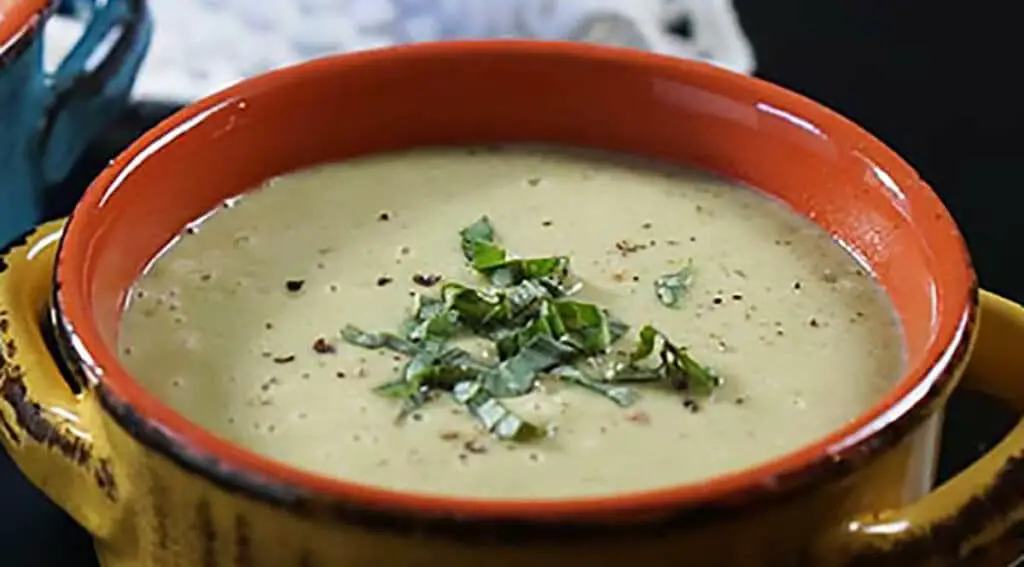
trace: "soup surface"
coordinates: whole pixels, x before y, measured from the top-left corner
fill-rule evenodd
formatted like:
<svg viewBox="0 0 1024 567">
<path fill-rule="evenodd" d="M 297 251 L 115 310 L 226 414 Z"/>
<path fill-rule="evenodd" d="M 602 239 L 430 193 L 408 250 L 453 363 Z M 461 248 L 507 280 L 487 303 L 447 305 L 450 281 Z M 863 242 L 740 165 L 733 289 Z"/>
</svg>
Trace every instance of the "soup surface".
<svg viewBox="0 0 1024 567">
<path fill-rule="evenodd" d="M 887 298 L 857 262 L 815 225 L 763 194 L 705 174 L 605 153 L 545 147 L 427 148 L 350 160 L 282 176 L 200 218 L 169 245 L 138 281 L 126 307 L 119 338 L 122 360 L 141 383 L 189 419 L 235 443 L 300 468 L 363 483 L 410 491 L 484 497 L 553 498 L 635 491 L 700 480 L 760 463 L 814 441 L 865 411 L 893 385 L 903 367 L 903 339 Z M 338 333 L 348 324 L 367 331 L 393 331 L 410 314 L 411 295 L 436 296 L 445 282 L 484 285 L 461 251 L 459 230 L 487 216 L 502 246 L 523 256 L 566 255 L 582 288 L 573 298 L 599 305 L 632 328 L 617 344 L 633 349 L 639 327 L 649 323 L 723 379 L 710 398 L 641 383 L 631 388 L 637 399 L 626 408 L 587 388 L 542 376 L 528 394 L 500 400 L 519 419 L 548 428 L 547 437 L 529 442 L 499 439 L 449 394 L 440 396 L 396 419 L 403 403 L 373 390 L 399 376 L 408 357 L 385 349 L 369 350 L 343 341 Z M 668 273 L 687 274 L 673 307 L 657 295 L 654 280 Z M 482 348 L 481 361 L 494 352 Z"/>
</svg>

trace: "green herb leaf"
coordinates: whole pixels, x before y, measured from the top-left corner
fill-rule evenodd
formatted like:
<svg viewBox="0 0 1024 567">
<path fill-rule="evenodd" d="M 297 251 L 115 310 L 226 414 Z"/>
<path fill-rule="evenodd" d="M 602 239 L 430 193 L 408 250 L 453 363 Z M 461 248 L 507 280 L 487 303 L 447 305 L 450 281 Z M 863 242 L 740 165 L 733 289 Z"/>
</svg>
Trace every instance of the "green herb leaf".
<svg viewBox="0 0 1024 567">
<path fill-rule="evenodd" d="M 517 265 L 523 279 L 536 279 L 545 278 L 551 276 L 557 276 L 568 271 L 569 263 L 569 258 L 562 256 L 553 257 L 513 260 Z"/>
<path fill-rule="evenodd" d="M 502 266 L 506 264 L 507 252 L 499 246 L 491 242 L 477 241 L 473 243 L 473 249 L 471 261 L 473 266 L 477 271 L 486 272 Z"/>
<path fill-rule="evenodd" d="M 631 364 L 617 366 L 610 372 L 611 380 L 616 383 L 652 383 L 664 381 L 665 377 L 662 367 L 649 367 Z"/>
<path fill-rule="evenodd" d="M 557 290 L 557 295 L 566 295 L 564 287 L 569 274 L 569 258 L 560 256 L 554 257 L 530 258 L 516 258 L 508 259 L 501 263 L 479 270 L 490 277 L 492 284 L 499 287 L 508 287 L 529 280 L 537 280 L 553 290 Z"/>
<path fill-rule="evenodd" d="M 404 321 L 402 327 L 402 333 L 409 341 L 418 342 L 426 340 L 442 340 L 453 337 L 459 329 L 456 315 L 448 312 L 443 301 L 438 297 L 426 296 L 416 293 L 413 297 L 413 307 L 411 311 L 411 316 Z"/>
<path fill-rule="evenodd" d="M 457 383 L 452 394 L 458 402 L 462 404 L 478 419 L 485 429 L 500 439 L 522 442 L 536 441 L 547 437 L 546 429 L 521 419 L 488 392 L 479 382 L 469 381 Z"/>
<path fill-rule="evenodd" d="M 452 391 L 456 384 L 468 380 L 475 379 L 479 373 L 477 369 L 450 364 L 436 364 L 417 371 L 410 379 L 415 383 L 432 390 Z"/>
<path fill-rule="evenodd" d="M 430 392 L 438 390 L 445 391 L 452 391 L 455 385 L 462 381 L 475 379 L 482 369 L 474 363 L 468 353 L 460 349 L 451 349 L 438 353 L 437 343 L 425 343 L 423 349 L 410 359 L 403 370 L 401 378 L 380 385 L 374 388 L 375 393 L 389 398 L 403 400 L 403 406 L 396 420 L 401 423 L 410 413 L 423 405 L 429 398 Z"/>
<path fill-rule="evenodd" d="M 385 348 L 402 354 L 413 355 L 419 351 L 415 344 L 392 333 L 370 333 L 362 330 L 352 325 L 346 325 L 341 331 L 341 336 L 343 340 L 353 345 L 369 349 L 375 349 Z"/>
<path fill-rule="evenodd" d="M 477 334 L 490 337 L 496 334 L 500 334 L 528 323 L 540 307 L 540 302 L 549 296 L 545 289 L 534 282 L 528 280 L 510 288 L 491 290 L 482 290 L 470 288 L 456 283 L 448 283 L 441 290 L 449 310 L 457 314 L 457 321 Z"/>
<path fill-rule="evenodd" d="M 439 354 L 437 360 L 439 364 L 443 364 L 457 366 L 476 370 L 478 372 L 482 372 L 490 368 L 476 359 L 467 350 L 457 347 L 449 347 Z"/>
<path fill-rule="evenodd" d="M 461 245 L 464 255 L 477 271 L 489 278 L 492 284 L 500 288 L 514 286 L 526 280 L 548 279 L 550 284 L 561 287 L 568 275 L 569 258 L 563 256 L 536 258 L 511 258 L 506 250 L 495 242 L 495 232 L 488 218 L 484 216 L 468 227 L 460 231 Z"/>
<path fill-rule="evenodd" d="M 568 300 L 560 300 L 552 304 L 552 308 L 564 330 L 564 339 L 589 357 L 605 353 L 612 343 L 607 312 L 593 304 Z"/>
<path fill-rule="evenodd" d="M 716 387 L 720 386 L 722 381 L 713 370 L 700 364 L 690 357 L 686 350 L 674 344 L 662 333 L 650 325 L 646 325 L 640 329 L 637 347 L 628 355 L 629 363 L 618 368 L 614 374 L 614 382 L 643 382 L 661 379 L 673 388 L 698 396 L 709 396 Z M 653 354 L 659 339 L 661 343 L 658 353 L 660 364 L 656 369 L 637 364 Z"/>
<path fill-rule="evenodd" d="M 459 381 L 476 377 L 479 373 L 490 368 L 479 363 L 465 350 L 457 347 L 452 347 L 445 349 L 443 343 L 435 342 L 422 343 L 422 349 L 408 361 L 402 373 L 405 380 L 420 386 L 448 391 Z"/>
<path fill-rule="evenodd" d="M 407 328 L 407 335 L 410 341 L 438 340 L 442 340 L 454 337 L 459 332 L 460 328 L 458 313 L 454 311 L 443 311 L 423 321 L 417 321 L 411 328 Z"/>
<path fill-rule="evenodd" d="M 567 335 L 567 328 L 560 314 L 553 306 L 552 302 L 546 301 L 540 306 L 539 315 L 543 320 L 544 324 L 543 328 L 548 330 L 548 334 L 553 337 L 561 340 Z"/>
<path fill-rule="evenodd" d="M 417 293 L 414 298 L 413 318 L 419 322 L 425 321 L 445 311 L 446 308 L 445 303 L 442 299 L 435 297 L 422 295 Z"/>
<path fill-rule="evenodd" d="M 659 277 L 654 281 L 654 287 L 655 293 L 659 301 L 664 305 L 668 307 L 677 307 L 680 301 L 689 291 L 693 283 L 695 275 L 695 269 L 691 258 L 686 265 L 677 272 L 666 274 Z"/>
<path fill-rule="evenodd" d="M 637 362 L 646 358 L 653 353 L 656 339 L 660 333 L 655 328 L 649 325 L 645 325 L 639 332 L 638 341 L 636 348 L 629 356 L 631 362 Z"/>
<path fill-rule="evenodd" d="M 614 344 L 628 333 L 630 326 L 626 323 L 608 314 L 607 315 L 609 332 L 611 344 Z"/>
<path fill-rule="evenodd" d="M 628 326 L 610 317 L 607 312 L 589 303 L 564 300 L 554 301 L 542 298 L 537 304 L 537 309 L 528 312 L 533 318 L 526 324 L 511 331 L 496 334 L 493 338 L 496 342 L 499 356 L 503 361 L 514 355 L 529 342 L 539 336 L 549 337 L 578 350 L 576 354 L 586 356 L 596 356 L 605 353 L 612 344 L 628 331 Z"/>
<path fill-rule="evenodd" d="M 507 288 L 499 291 L 508 302 L 509 313 L 513 324 L 521 324 L 533 316 L 540 307 L 540 302 L 551 297 L 548 291 L 538 283 L 530 280 L 526 280 L 513 287 Z"/>
<path fill-rule="evenodd" d="M 553 331 L 548 318 L 543 315 L 539 315 L 525 326 L 513 330 L 496 333 L 492 336 L 500 360 L 508 360 L 520 352 L 531 341 L 540 336 L 553 338 L 561 334 Z"/>
<path fill-rule="evenodd" d="M 572 348 L 559 342 L 547 335 L 538 334 L 522 347 L 516 355 L 500 363 L 497 367 L 481 374 L 481 380 L 484 388 L 495 397 L 501 398 L 521 396 L 530 392 L 533 388 L 539 373 L 554 367 L 577 354 Z"/>
<path fill-rule="evenodd" d="M 427 391 L 416 382 L 399 379 L 382 384 L 374 388 L 374 392 L 385 397 L 402 401 L 402 409 L 396 417 L 396 423 L 401 423 L 410 414 L 421 407 L 427 401 Z"/>
<path fill-rule="evenodd" d="M 464 325 L 475 331 L 483 330 L 490 324 L 500 325 L 510 318 L 510 309 L 503 294 L 473 289 L 457 283 L 448 283 L 443 286 L 441 292 L 447 308 L 457 313 L 459 323 Z"/>
<path fill-rule="evenodd" d="M 663 344 L 660 356 L 667 378 L 672 386 L 676 388 L 697 396 L 708 396 L 721 384 L 721 380 L 713 370 L 698 363 L 687 354 L 686 350 L 678 347 L 662 336 Z"/>
<path fill-rule="evenodd" d="M 475 263 L 476 248 L 479 243 L 493 243 L 495 235 L 494 229 L 487 216 L 483 216 L 474 223 L 460 231 L 462 251 L 469 262 Z"/>
<path fill-rule="evenodd" d="M 547 373 L 567 382 L 573 383 L 602 395 L 622 407 L 628 407 L 636 402 L 637 396 L 634 390 L 625 386 L 613 384 L 592 378 L 576 367 L 566 365 L 554 368 Z"/>
<path fill-rule="evenodd" d="M 396 379 L 376 386 L 372 391 L 384 397 L 396 399 L 406 399 L 414 396 L 419 393 L 419 388 L 415 383 L 407 381 L 404 379 Z"/>
</svg>

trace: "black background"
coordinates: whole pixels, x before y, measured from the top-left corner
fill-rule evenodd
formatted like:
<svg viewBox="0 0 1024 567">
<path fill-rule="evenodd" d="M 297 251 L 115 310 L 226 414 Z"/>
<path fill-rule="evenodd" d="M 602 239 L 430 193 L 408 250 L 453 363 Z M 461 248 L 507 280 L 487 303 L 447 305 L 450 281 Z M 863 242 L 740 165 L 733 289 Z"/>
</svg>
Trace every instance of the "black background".
<svg viewBox="0 0 1024 567">
<path fill-rule="evenodd" d="M 863 125 L 906 157 L 942 197 L 964 230 L 984 287 L 1019 301 L 1024 301 L 1024 231 L 1021 227 L 1024 193 L 1019 189 L 1024 111 L 1020 102 L 1021 89 L 1014 85 L 1014 53 L 1022 54 L 1010 2 L 975 1 L 970 7 L 917 0 L 736 0 L 744 27 L 758 52 L 758 75 L 819 100 Z M 22 479 L 4 455 L 0 455 L 0 561 L 4 567 L 95 567 L 88 537 Z M 942 478 L 964 465 L 992 444 L 1016 418 L 981 396 L 958 393 L 951 402 L 940 469 Z M 66 214 L 95 172 L 135 136 L 174 109 L 174 105 L 148 102 L 136 105 L 92 147 L 69 182 L 53 189 L 49 213 L 53 217 Z"/>
<path fill-rule="evenodd" d="M 847 1 L 795 0 L 736 0 L 744 27 L 756 48 L 760 75 L 823 102 L 861 124 L 903 155 L 941 196 L 963 228 L 984 287 L 1020 301 L 1024 299 L 1024 237 L 1021 220 L 1024 198 L 1018 178 L 1022 161 L 1024 112 L 1017 76 L 1022 49 L 1020 19 L 1009 1 L 940 2 L 919 0 L 867 0 Z"/>
</svg>

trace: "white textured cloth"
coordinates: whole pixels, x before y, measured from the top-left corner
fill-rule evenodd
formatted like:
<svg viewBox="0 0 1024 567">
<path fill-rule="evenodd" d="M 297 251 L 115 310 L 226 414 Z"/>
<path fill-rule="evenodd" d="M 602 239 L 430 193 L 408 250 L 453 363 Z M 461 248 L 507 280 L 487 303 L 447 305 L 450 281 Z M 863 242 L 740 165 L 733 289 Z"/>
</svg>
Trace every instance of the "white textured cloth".
<svg viewBox="0 0 1024 567">
<path fill-rule="evenodd" d="M 703 59 L 746 74 L 754 70 L 753 51 L 742 30 L 730 0 L 149 0 L 156 26 L 152 48 L 138 79 L 135 96 L 185 101 L 213 92 L 241 79 L 285 65 L 335 52 L 359 50 L 398 43 L 458 38 L 527 37 L 589 41 L 630 46 L 690 58 Z M 59 58 L 58 51 L 73 40 L 71 25 L 53 25 L 47 59 Z M 669 22 L 688 19 L 689 38 L 668 33 Z"/>
</svg>

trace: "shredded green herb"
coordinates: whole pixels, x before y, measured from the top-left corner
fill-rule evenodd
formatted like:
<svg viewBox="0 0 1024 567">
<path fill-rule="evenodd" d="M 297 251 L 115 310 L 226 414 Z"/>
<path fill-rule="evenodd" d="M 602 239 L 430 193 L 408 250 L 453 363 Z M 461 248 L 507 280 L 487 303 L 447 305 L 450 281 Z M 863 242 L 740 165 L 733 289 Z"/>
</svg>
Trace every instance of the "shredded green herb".
<svg viewBox="0 0 1024 567">
<path fill-rule="evenodd" d="M 628 407 L 635 403 L 638 396 L 633 388 L 608 382 L 590 377 L 577 367 L 571 366 L 561 366 L 551 370 L 549 374 L 564 381 L 573 383 L 602 395 L 614 402 L 621 407 Z"/>
<path fill-rule="evenodd" d="M 384 348 L 403 354 L 409 355 L 414 354 L 419 350 L 414 343 L 392 333 L 372 333 L 366 332 L 352 325 L 346 325 L 341 332 L 342 339 L 351 344 L 365 348 L 374 350 Z"/>
<path fill-rule="evenodd" d="M 586 356 L 594 356 L 606 352 L 612 342 L 607 312 L 593 304 L 567 300 L 552 303 L 553 310 L 563 334 L 560 338 L 573 346 Z"/>
<path fill-rule="evenodd" d="M 693 283 L 695 275 L 692 259 L 690 259 L 685 266 L 676 272 L 663 275 L 655 279 L 654 284 L 655 293 L 659 301 L 664 305 L 668 307 L 678 307 L 680 302 L 689 291 Z"/>
<path fill-rule="evenodd" d="M 493 395 L 500 398 L 521 396 L 531 392 L 539 374 L 577 356 L 577 352 L 573 348 L 546 335 L 536 335 L 513 356 L 505 360 L 494 368 L 482 373 L 480 379 L 485 389 Z"/>
<path fill-rule="evenodd" d="M 635 403 L 639 396 L 632 385 L 657 383 L 690 396 L 708 396 L 722 382 L 713 371 L 697 362 L 650 324 L 639 329 L 636 346 L 624 353 L 612 351 L 614 345 L 628 334 L 630 326 L 596 304 L 570 298 L 581 286 L 569 283 L 569 258 L 562 256 L 526 259 L 513 257 L 497 243 L 495 229 L 486 215 L 460 231 L 462 252 L 469 263 L 491 286 L 475 287 L 450 281 L 442 285 L 437 296 L 415 295 L 413 309 L 398 333 L 370 333 L 348 324 L 340 332 L 343 341 L 366 349 L 386 349 L 409 357 L 399 376 L 374 388 L 376 394 L 402 402 L 399 421 L 437 396 L 447 394 L 469 411 L 489 433 L 501 439 L 526 442 L 545 438 L 550 428 L 523 420 L 499 400 L 526 395 L 546 376 L 590 390 L 625 408 Z M 660 301 L 667 306 L 676 306 L 693 281 L 692 262 L 677 273 L 660 277 L 654 284 Z M 452 345 L 453 340 L 469 337 L 483 338 L 493 344 L 500 362 L 490 364 L 482 362 L 465 349 Z"/>
<path fill-rule="evenodd" d="M 690 356 L 685 349 L 674 344 L 662 333 L 650 325 L 645 325 L 640 331 L 636 347 L 629 355 L 629 363 L 616 370 L 614 381 L 662 381 L 674 389 L 686 391 L 689 395 L 706 396 L 711 394 L 714 389 L 722 385 L 722 380 L 711 368 L 701 365 Z M 656 351 L 659 364 L 653 367 L 645 363 Z M 655 347 L 660 341 L 660 349 Z"/>
<path fill-rule="evenodd" d="M 495 237 L 495 231 L 487 216 L 483 216 L 472 224 L 460 231 L 461 243 L 462 250 L 465 256 L 468 261 L 475 264 L 475 259 L 478 245 L 489 244 L 493 244 Z"/>
<path fill-rule="evenodd" d="M 481 383 L 473 381 L 465 381 L 456 385 L 454 392 L 455 399 L 467 407 L 486 429 L 500 439 L 524 442 L 536 441 L 547 436 L 548 430 L 523 420 L 513 413 L 496 399 L 492 393 L 488 392 Z"/>
<path fill-rule="evenodd" d="M 562 288 L 568 275 L 569 259 L 563 256 L 535 258 L 517 258 L 510 256 L 506 250 L 495 242 L 495 232 L 488 217 L 484 216 L 460 232 L 462 252 L 475 270 L 488 277 L 492 285 L 501 288 L 516 285 L 526 280 L 544 280 L 544 284 Z"/>
</svg>

